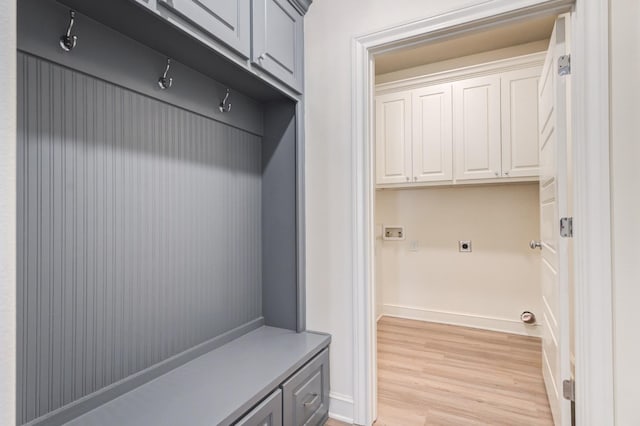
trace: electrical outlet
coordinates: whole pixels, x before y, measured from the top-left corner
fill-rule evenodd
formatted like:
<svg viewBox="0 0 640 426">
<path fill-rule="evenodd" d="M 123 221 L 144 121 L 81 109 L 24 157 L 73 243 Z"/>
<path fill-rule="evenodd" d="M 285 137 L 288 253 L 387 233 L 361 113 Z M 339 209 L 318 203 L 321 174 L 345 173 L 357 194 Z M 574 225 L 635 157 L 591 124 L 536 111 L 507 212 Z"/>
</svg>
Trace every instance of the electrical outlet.
<svg viewBox="0 0 640 426">
<path fill-rule="evenodd" d="M 462 252 L 472 252 L 472 244 L 470 240 L 460 240 L 459 242 L 458 240 L 459 246 L 459 251 Z"/>
<path fill-rule="evenodd" d="M 405 239 L 404 228 L 403 226 L 392 225 L 383 225 L 383 232 L 382 236 L 383 240 L 396 241 L 403 240 Z"/>
</svg>

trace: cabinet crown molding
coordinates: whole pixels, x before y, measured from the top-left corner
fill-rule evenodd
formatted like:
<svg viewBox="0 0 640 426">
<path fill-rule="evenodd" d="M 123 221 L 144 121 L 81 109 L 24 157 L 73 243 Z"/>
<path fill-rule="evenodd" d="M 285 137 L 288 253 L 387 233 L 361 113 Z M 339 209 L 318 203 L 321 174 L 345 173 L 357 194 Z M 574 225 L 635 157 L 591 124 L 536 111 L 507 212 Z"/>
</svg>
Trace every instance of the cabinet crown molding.
<svg viewBox="0 0 640 426">
<path fill-rule="evenodd" d="M 305 15 L 306 14 L 313 0 L 288 0 L 291 5 L 295 7 L 298 11 L 300 14 Z"/>
<path fill-rule="evenodd" d="M 389 82 L 381 83 L 375 85 L 375 94 L 381 94 L 393 92 L 400 90 L 409 90 L 435 84 L 451 82 L 457 80 L 488 75 L 536 66 L 542 66 L 545 56 L 545 51 L 520 56 L 467 66 L 444 71 L 437 72 L 425 75 L 416 76 Z"/>
</svg>

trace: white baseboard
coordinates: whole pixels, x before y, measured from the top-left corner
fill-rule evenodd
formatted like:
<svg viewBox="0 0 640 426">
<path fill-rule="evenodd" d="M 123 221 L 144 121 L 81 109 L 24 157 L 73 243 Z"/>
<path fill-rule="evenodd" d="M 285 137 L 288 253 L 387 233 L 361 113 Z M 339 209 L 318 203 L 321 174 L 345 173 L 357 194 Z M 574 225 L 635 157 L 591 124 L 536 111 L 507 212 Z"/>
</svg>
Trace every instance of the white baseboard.
<svg viewBox="0 0 640 426">
<path fill-rule="evenodd" d="M 431 310 L 421 308 L 404 306 L 389 304 L 383 304 L 383 316 L 387 316 L 432 322 L 476 328 L 494 331 L 538 337 L 541 337 L 542 328 L 539 323 L 535 325 L 528 325 L 521 322 L 522 321 L 460 313 Z"/>
<path fill-rule="evenodd" d="M 329 417 L 336 420 L 350 424 L 353 424 L 353 418 L 354 410 L 353 405 L 353 400 L 350 396 L 344 395 L 338 393 L 330 392 L 329 397 L 330 401 L 329 408 Z"/>
</svg>

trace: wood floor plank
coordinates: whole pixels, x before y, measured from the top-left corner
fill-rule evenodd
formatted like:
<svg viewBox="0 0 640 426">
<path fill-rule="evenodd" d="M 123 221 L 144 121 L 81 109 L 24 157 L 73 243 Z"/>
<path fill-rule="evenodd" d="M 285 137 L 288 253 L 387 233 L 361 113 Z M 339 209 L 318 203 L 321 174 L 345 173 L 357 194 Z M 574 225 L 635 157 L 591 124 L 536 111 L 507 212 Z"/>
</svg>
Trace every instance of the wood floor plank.
<svg viewBox="0 0 640 426">
<path fill-rule="evenodd" d="M 326 422 L 324 426 L 349 426 L 349 424 L 344 422 L 339 421 L 334 419 L 329 418 Z"/>
<path fill-rule="evenodd" d="M 553 424 L 541 373 L 541 341 L 536 338 L 462 327 L 387 317 L 383 317 L 378 323 L 378 418 L 375 426 L 411 426 L 415 425 L 444 426 L 490 425 L 494 426 L 552 426 Z"/>
</svg>

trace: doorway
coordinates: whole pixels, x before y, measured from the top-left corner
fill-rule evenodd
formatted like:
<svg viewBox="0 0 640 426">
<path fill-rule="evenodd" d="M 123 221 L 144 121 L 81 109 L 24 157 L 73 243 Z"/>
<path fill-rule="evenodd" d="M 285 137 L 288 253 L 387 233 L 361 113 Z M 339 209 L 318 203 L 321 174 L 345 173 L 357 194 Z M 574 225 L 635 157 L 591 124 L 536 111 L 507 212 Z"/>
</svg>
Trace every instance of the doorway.
<svg viewBox="0 0 640 426">
<path fill-rule="evenodd" d="M 544 322 L 560 315 L 547 312 L 541 284 L 541 250 L 535 245 L 530 249 L 530 240 L 540 240 L 540 167 L 538 117 L 538 87 L 556 16 L 546 16 L 376 56 L 375 117 L 375 289 L 378 338 L 378 420 L 383 424 L 406 423 L 410 419 L 421 424 L 451 421 L 507 422 L 553 424 L 543 381 L 543 353 L 540 337 L 548 338 Z"/>
<path fill-rule="evenodd" d="M 608 156 L 600 146 L 600 140 L 593 136 L 605 137 L 608 115 L 606 84 L 593 86 L 594 81 L 606 82 L 606 73 L 598 63 L 606 57 L 606 47 L 602 44 L 586 53 L 585 45 L 599 37 L 606 39 L 606 22 L 601 9 L 579 1 L 576 5 L 565 2 L 495 2 L 490 5 L 473 7 L 359 37 L 354 42 L 354 184 L 356 195 L 354 199 L 354 321 L 356 325 L 354 368 L 354 403 L 356 424 L 370 424 L 375 417 L 375 359 L 372 349 L 375 345 L 373 328 L 374 320 L 374 291 L 372 287 L 374 245 L 370 238 L 374 231 L 373 212 L 373 170 L 371 140 L 373 133 L 373 71 L 375 55 L 428 41 L 434 41 L 497 25 L 572 10 L 576 61 L 582 65 L 574 76 L 575 85 L 585 90 L 575 91 L 572 96 L 575 109 L 571 118 L 575 134 L 583 144 L 574 150 L 575 166 L 572 173 L 577 184 L 575 189 L 576 211 L 582 222 L 580 239 L 575 239 L 576 251 L 576 276 L 582 284 L 576 295 L 576 374 L 582 384 L 575 391 L 585 404 L 578 404 L 577 418 L 587 424 L 609 423 L 612 415 L 610 332 L 611 315 L 610 304 L 610 277 L 606 277 L 609 259 L 606 255 L 610 243 L 602 232 L 601 221 L 608 218 L 608 185 L 599 184 L 588 189 L 580 182 L 594 181 L 589 175 L 595 173 L 606 181 L 607 162 L 600 155 Z M 584 109 L 584 99 L 586 95 L 605 103 Z M 588 391 L 593 384 L 603 391 L 597 398 Z M 584 245 L 596 243 L 600 244 L 597 254 Z M 602 363 L 595 369 L 597 362 L 603 362 L 610 376 L 603 374 Z M 602 282 L 595 282 L 594 275 L 607 282 L 603 290 Z M 594 322 L 593 314 L 606 324 Z M 597 210 L 587 210 L 586 205 L 594 206 Z M 588 86 L 584 83 L 587 78 L 592 83 Z"/>
</svg>

